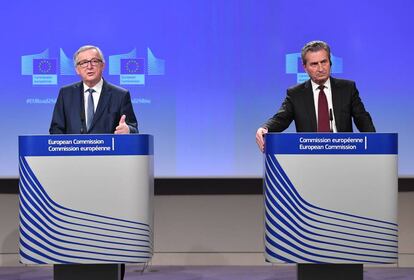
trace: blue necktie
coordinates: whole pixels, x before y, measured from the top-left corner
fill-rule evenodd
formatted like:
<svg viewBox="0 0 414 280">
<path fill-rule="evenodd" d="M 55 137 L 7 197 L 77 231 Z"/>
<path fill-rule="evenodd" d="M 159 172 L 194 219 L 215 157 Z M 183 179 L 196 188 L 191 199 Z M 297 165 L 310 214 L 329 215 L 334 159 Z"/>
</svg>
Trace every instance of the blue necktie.
<svg viewBox="0 0 414 280">
<path fill-rule="evenodd" d="M 93 92 L 95 92 L 95 90 L 91 88 L 89 88 L 89 89 L 85 91 L 89 92 L 88 99 L 88 103 L 86 112 L 87 116 L 87 123 L 86 121 L 87 130 L 89 130 L 91 126 L 93 120 L 94 114 L 94 105 L 93 96 Z"/>
</svg>

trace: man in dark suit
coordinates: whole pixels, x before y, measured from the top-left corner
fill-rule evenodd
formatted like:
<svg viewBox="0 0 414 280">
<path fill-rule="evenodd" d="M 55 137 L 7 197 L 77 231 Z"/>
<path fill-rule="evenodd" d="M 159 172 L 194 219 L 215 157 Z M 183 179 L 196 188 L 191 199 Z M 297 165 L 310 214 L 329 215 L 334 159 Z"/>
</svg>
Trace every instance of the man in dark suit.
<svg viewBox="0 0 414 280">
<path fill-rule="evenodd" d="M 87 45 L 80 48 L 74 55 L 74 62 L 77 74 L 81 77 L 82 81 L 68 86 L 63 87 L 60 91 L 54 110 L 49 132 L 52 134 L 109 134 L 113 133 L 118 134 L 138 133 L 137 121 L 134 112 L 129 91 L 111 84 L 102 79 L 102 75 L 105 65 L 105 60 L 102 51 L 96 46 Z M 121 278 L 124 279 L 125 269 L 125 265 L 121 264 Z"/>
<path fill-rule="evenodd" d="M 366 110 L 359 96 L 359 93 L 354 82 L 348 80 L 336 79 L 330 76 L 331 72 L 330 47 L 324 42 L 320 41 L 312 41 L 304 46 L 301 54 L 303 66 L 310 77 L 308 81 L 293 87 L 287 90 L 287 95 L 278 112 L 272 117 L 261 127 L 257 130 L 256 137 L 256 141 L 261 151 L 264 151 L 264 135 L 269 132 L 281 132 L 288 128 L 294 119 L 297 132 L 353 132 L 352 119 L 360 132 L 375 132 L 375 128 L 369 113 Z"/>
<path fill-rule="evenodd" d="M 113 85 L 103 80 L 102 75 L 105 65 L 105 61 L 102 52 L 98 47 L 92 46 L 83 46 L 74 54 L 74 61 L 77 73 L 83 81 L 63 87 L 60 91 L 55 106 L 49 132 L 52 134 L 80 134 L 85 133 L 96 134 L 113 133 L 117 134 L 138 133 L 137 121 L 134 112 L 131 101 L 130 93 L 125 89 Z"/>
</svg>

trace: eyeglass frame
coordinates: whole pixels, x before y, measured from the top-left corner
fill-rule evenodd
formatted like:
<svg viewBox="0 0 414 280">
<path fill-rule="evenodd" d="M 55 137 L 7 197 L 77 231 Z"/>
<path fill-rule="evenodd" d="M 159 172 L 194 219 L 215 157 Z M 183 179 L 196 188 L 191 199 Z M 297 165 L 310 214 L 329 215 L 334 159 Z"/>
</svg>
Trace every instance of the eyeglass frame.
<svg viewBox="0 0 414 280">
<path fill-rule="evenodd" d="M 90 66 L 96 66 L 100 63 L 104 63 L 103 62 L 101 59 L 97 58 L 93 58 L 89 60 L 85 60 L 77 62 L 76 65 L 82 68 L 87 68 L 89 63 L 90 64 L 92 65 Z"/>
</svg>

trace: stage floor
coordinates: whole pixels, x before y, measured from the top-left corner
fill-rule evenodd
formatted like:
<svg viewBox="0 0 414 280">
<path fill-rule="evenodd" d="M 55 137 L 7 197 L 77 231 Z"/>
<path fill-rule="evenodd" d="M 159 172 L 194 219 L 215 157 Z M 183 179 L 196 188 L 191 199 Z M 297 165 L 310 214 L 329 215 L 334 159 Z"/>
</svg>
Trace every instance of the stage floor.
<svg viewBox="0 0 414 280">
<path fill-rule="evenodd" d="M 140 266 L 128 265 L 125 279 L 128 280 L 192 280 L 245 280 L 249 279 L 260 280 L 296 280 L 296 268 L 292 266 L 153 266 L 148 268 L 145 272 L 141 273 L 142 267 Z M 0 280 L 53 280 L 53 271 L 51 266 L 28 266 L 26 267 L 0 267 Z M 369 267 L 364 269 L 364 280 L 414 280 L 414 268 L 377 268 Z"/>
</svg>

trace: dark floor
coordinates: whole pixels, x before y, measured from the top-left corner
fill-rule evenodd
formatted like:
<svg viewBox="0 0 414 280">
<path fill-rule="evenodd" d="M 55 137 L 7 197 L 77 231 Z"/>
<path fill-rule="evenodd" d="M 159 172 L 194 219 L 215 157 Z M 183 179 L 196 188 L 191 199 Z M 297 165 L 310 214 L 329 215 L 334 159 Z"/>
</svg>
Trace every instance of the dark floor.
<svg viewBox="0 0 414 280">
<path fill-rule="evenodd" d="M 152 266 L 143 273 L 141 273 L 142 266 L 127 266 L 126 280 L 140 279 L 145 280 L 230 280 L 234 279 L 241 280 L 249 279 L 262 280 L 292 280 L 296 279 L 296 268 L 291 266 Z M 53 275 L 52 266 L 29 266 L 27 267 L 0 267 L 0 280 L 53 280 Z M 364 280 L 414 280 L 414 268 L 364 268 Z"/>
</svg>

